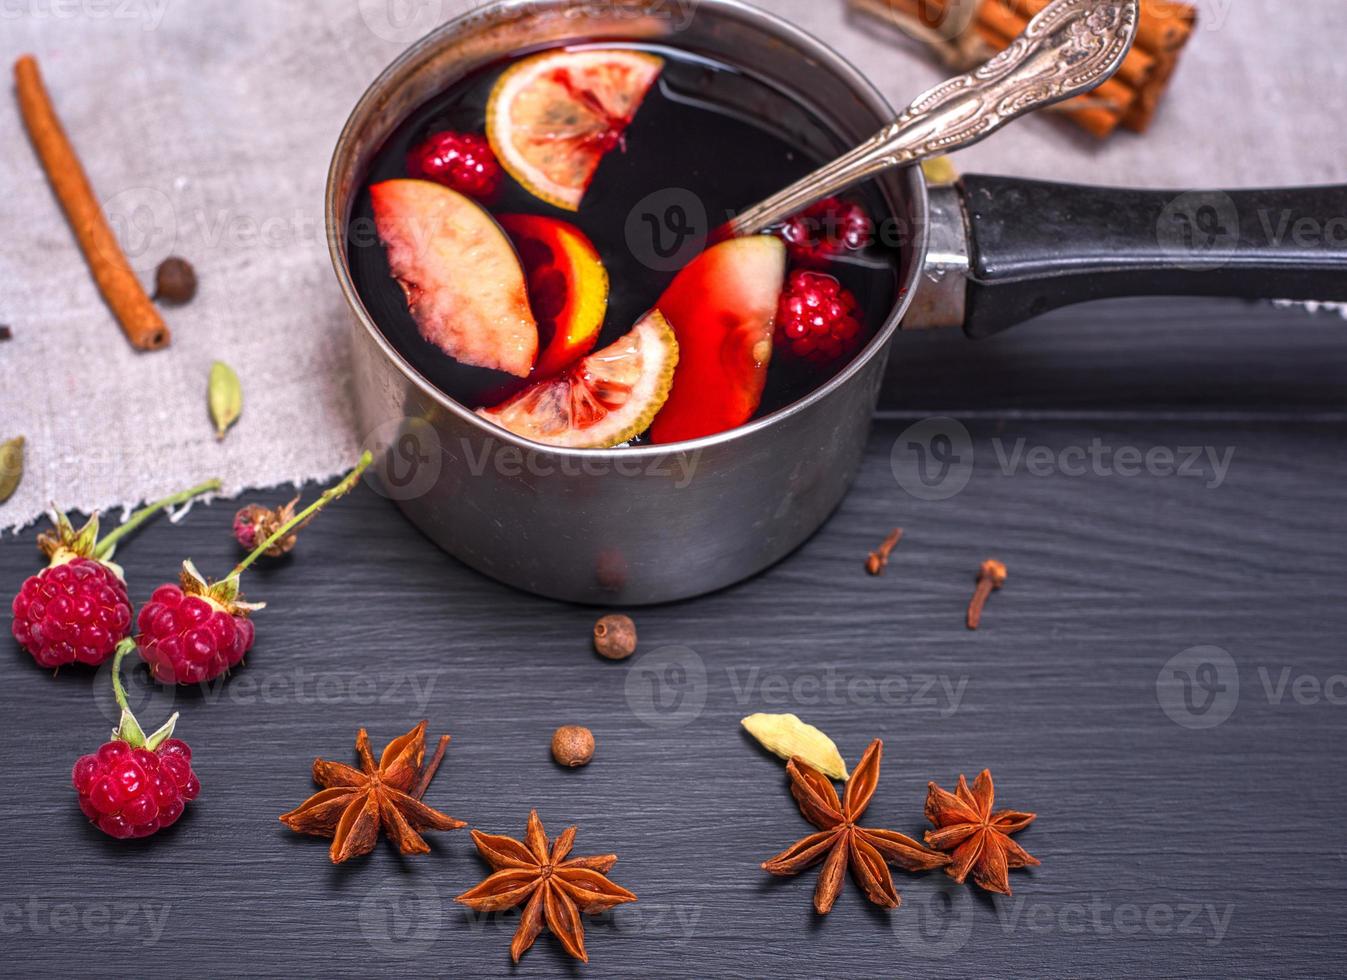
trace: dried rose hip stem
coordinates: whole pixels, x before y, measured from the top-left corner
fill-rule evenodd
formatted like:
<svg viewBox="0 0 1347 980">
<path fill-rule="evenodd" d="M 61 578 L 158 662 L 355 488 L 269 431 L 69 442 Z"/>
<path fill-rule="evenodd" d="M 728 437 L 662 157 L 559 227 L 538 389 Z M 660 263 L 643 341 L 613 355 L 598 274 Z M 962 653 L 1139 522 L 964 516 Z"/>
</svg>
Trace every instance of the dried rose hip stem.
<svg viewBox="0 0 1347 980">
<path fill-rule="evenodd" d="M 213 479 L 196 487 L 154 502 L 133 513 L 129 519 L 100 540 L 92 557 L 96 559 L 110 555 L 118 542 L 141 526 L 146 521 L 160 511 L 186 502 L 205 493 L 221 490 L 221 482 L 217 479 Z"/>
<path fill-rule="evenodd" d="M 333 501 L 345 495 L 353 489 L 365 470 L 371 465 L 373 458 L 371 453 L 366 450 L 353 470 L 341 482 L 326 490 L 322 494 L 313 504 L 301 511 L 275 531 L 272 535 L 262 542 L 232 570 L 226 578 L 235 580 L 276 542 Z"/>
<path fill-rule="evenodd" d="M 194 684 L 213 680 L 239 664 L 254 644 L 255 629 L 250 616 L 266 604 L 244 601 L 240 591 L 241 574 L 277 541 L 336 499 L 349 492 L 372 461 L 372 454 L 364 452 L 355 469 L 337 484 L 323 493 L 313 504 L 280 526 L 221 581 L 208 581 L 189 560 L 184 561 L 179 584 L 165 583 L 155 590 L 137 617 L 138 639 L 142 658 L 150 665 L 155 679 L 165 684 Z"/>
</svg>

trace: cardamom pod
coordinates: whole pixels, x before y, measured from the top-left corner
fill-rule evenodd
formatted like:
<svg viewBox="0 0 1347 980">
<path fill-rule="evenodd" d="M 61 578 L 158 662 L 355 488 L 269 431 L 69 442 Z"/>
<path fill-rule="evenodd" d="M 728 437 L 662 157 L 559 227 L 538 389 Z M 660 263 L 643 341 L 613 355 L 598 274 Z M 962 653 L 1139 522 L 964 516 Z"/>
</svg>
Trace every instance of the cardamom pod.
<svg viewBox="0 0 1347 980">
<path fill-rule="evenodd" d="M 223 439 L 227 431 L 240 417 L 242 409 L 242 389 L 237 374 L 225 363 L 216 360 L 211 369 L 208 390 L 208 403 L 211 416 L 217 431 L 217 439 Z"/>
<path fill-rule="evenodd" d="M 833 779 L 844 780 L 849 777 L 846 765 L 834 742 L 819 729 L 804 722 L 793 714 L 776 714 L 756 713 L 743 718 L 741 724 L 765 748 L 787 761 L 798 756 Z"/>
<path fill-rule="evenodd" d="M 24 453 L 25 437 L 19 436 L 0 444 L 0 503 L 7 501 L 17 489 L 23 476 Z"/>
</svg>

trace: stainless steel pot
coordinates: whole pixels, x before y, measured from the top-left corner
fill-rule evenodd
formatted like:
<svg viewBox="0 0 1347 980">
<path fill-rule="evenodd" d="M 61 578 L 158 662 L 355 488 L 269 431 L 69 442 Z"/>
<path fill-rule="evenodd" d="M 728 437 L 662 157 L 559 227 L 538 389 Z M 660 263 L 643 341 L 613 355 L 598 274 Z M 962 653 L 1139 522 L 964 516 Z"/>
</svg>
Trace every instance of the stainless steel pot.
<svg viewBox="0 0 1347 980">
<path fill-rule="evenodd" d="M 1098 191 L 992 178 L 968 178 L 961 188 L 928 190 L 918 167 L 878 177 L 879 189 L 896 226 L 911 230 L 899 275 L 906 285 L 880 332 L 847 368 L 807 398 L 731 432 L 673 447 L 653 446 L 607 451 L 561 450 L 529 442 L 490 424 L 431 385 L 391 346 L 371 319 L 353 285 L 346 253 L 346 226 L 359 182 L 383 141 L 410 112 L 467 73 L 524 49 L 576 41 L 649 39 L 700 52 L 751 71 L 831 121 L 839 138 L 858 144 L 896 115 L 883 96 L 847 62 L 811 37 L 762 10 L 729 0 L 675 3 L 670 0 L 504 0 L 447 23 L 410 48 L 381 74 L 356 106 L 338 142 L 327 187 L 326 222 L 334 268 L 355 320 L 355 398 L 368 443 L 382 463 L 382 488 L 417 526 L 452 555 L 493 578 L 536 594 L 575 602 L 620 605 L 662 602 L 703 594 L 749 577 L 787 555 L 819 528 L 843 497 L 859 466 L 893 335 L 900 327 L 959 325 L 974 336 L 985 334 L 1069 301 L 1145 291 L 1347 299 L 1347 246 L 1296 249 L 1228 233 L 1263 200 L 1226 194 L 1182 200 L 1156 192 Z M 1347 215 L 1347 191 L 1333 188 L 1279 193 L 1278 202 L 1302 216 Z M 1184 221 L 1204 229 L 1207 208 L 1226 226 L 1211 248 L 1195 248 Z"/>
</svg>

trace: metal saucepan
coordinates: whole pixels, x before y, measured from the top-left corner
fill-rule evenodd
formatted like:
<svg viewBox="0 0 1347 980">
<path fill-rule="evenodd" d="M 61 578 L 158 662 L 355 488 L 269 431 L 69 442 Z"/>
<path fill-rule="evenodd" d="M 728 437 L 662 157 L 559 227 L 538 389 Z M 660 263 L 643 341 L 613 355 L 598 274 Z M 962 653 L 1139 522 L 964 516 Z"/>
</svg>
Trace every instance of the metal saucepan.
<svg viewBox="0 0 1347 980">
<path fill-rule="evenodd" d="M 1347 300 L 1347 187 L 1186 193 L 1076 187 L 996 177 L 966 176 L 957 188 L 928 188 L 919 167 L 887 171 L 876 178 L 892 223 L 911 232 L 898 272 L 905 287 L 881 330 L 847 368 L 806 398 L 738 429 L 685 444 L 606 450 L 561 450 L 529 442 L 488 423 L 431 385 L 390 344 L 368 314 L 353 283 L 346 253 L 346 224 L 368 165 L 388 135 L 417 107 L 475 69 L 530 47 L 605 39 L 659 41 L 731 63 L 781 89 L 831 122 L 839 139 L 856 146 L 894 119 L 894 111 L 863 75 L 831 50 L 777 17 L 733 0 L 701 0 L 691 7 L 662 0 L 504 0 L 445 24 L 410 48 L 378 77 L 354 109 L 337 145 L 327 187 L 326 224 L 335 273 L 354 316 L 355 397 L 366 438 L 383 462 L 383 488 L 417 526 L 452 555 L 493 578 L 539 595 L 593 604 L 645 604 L 691 597 L 735 583 L 782 559 L 820 527 L 844 496 L 859 466 L 893 335 L 901 328 L 956 326 L 978 338 L 1060 306 L 1103 297 L 1144 294 Z"/>
</svg>

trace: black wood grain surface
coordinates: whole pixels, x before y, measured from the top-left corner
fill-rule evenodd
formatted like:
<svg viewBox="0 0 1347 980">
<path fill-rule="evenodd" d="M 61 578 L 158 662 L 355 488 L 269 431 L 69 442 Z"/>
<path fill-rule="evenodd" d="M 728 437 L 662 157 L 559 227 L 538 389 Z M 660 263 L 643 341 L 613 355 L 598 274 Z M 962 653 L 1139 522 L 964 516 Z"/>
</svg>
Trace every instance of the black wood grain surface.
<svg viewBox="0 0 1347 980">
<path fill-rule="evenodd" d="M 383 499 L 364 488 L 319 519 L 291 558 L 249 574 L 248 597 L 266 601 L 253 654 L 227 681 L 179 693 L 156 688 L 136 669 L 132 695 L 150 725 L 178 709 L 204 789 L 178 826 L 146 842 L 114 842 L 85 823 L 68 780 L 72 761 L 104 740 L 114 720 L 107 671 L 42 671 L 8 638 L 0 694 L 6 793 L 0 795 L 0 949 L 6 975 L 541 976 L 1319 977 L 1338 973 L 1347 947 L 1347 783 L 1341 758 L 1347 721 L 1343 560 L 1347 354 L 1338 321 L 1229 304 L 1112 305 L 1078 334 L 1069 319 L 975 348 L 954 338 L 901 338 L 889 393 L 857 485 L 831 523 L 794 555 L 757 579 L 704 599 L 636 612 L 642 649 L 626 664 L 602 661 L 588 645 L 594 611 L 535 599 L 483 579 L 437 551 Z M 619 853 L 613 877 L 641 900 L 586 924 L 590 965 L 573 965 L 546 934 L 514 969 L 507 953 L 515 915 L 474 916 L 452 900 L 486 874 L 465 831 L 434 835 L 432 855 L 403 860 L 384 842 L 368 857 L 334 869 L 323 840 L 292 835 L 275 818 L 310 794 L 313 756 L 352 760 L 355 729 L 368 725 L 377 748 L 424 717 L 454 741 L 426 800 L 482 829 L 517 835 L 535 806 L 552 834 L 578 823 L 577 853 Z M 884 771 L 866 822 L 919 836 L 926 783 L 992 769 L 1000 804 L 1040 814 L 1019 839 L 1043 866 L 1012 873 L 1013 898 L 992 897 L 939 875 L 896 875 L 904 906 L 882 912 L 849 882 L 829 917 L 811 912 L 814 873 L 774 880 L 757 865 L 810 830 L 787 793 L 783 766 L 740 732 L 738 719 L 753 711 L 794 711 L 829 732 L 852 764 L 872 737 L 885 739 Z M 234 505 L 222 502 L 143 530 L 118 553 L 138 603 L 186 557 L 220 575 L 238 558 L 228 530 Z M 944 412 L 967 429 L 973 464 L 946 473 L 947 500 L 904 489 L 910 426 Z M 599 743 L 593 764 L 568 772 L 549 760 L 549 734 L 563 722 L 590 725 Z M 977 565 L 991 555 L 1010 566 L 977 634 L 961 624 Z M 40 564 L 32 530 L 0 543 L 0 581 L 7 596 Z M 885 577 L 865 576 L 863 557 L 894 524 L 907 530 Z M 281 503 L 290 488 L 254 495 Z"/>
</svg>

